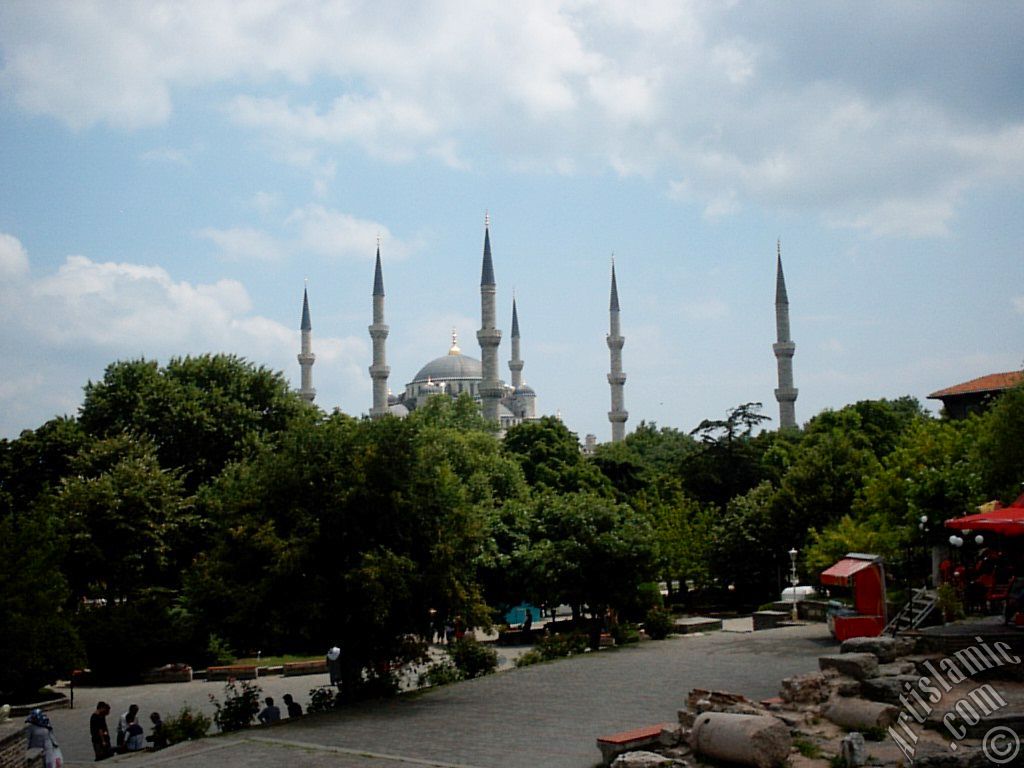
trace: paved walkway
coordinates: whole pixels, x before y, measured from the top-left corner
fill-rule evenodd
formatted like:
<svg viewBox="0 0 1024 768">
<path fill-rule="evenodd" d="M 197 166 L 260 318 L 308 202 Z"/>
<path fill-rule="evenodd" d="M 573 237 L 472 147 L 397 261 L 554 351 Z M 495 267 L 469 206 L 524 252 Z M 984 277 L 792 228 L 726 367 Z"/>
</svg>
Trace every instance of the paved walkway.
<svg viewBox="0 0 1024 768">
<path fill-rule="evenodd" d="M 165 766 L 169 768 L 319 766 L 346 768 L 400 768 L 404 765 L 523 768 L 589 768 L 600 760 L 594 741 L 599 734 L 673 720 L 691 688 L 727 689 L 758 698 L 776 695 L 782 677 L 817 669 L 816 656 L 836 649 L 824 624 L 811 624 L 747 634 L 721 632 L 685 636 L 528 667 L 352 710 L 307 717 L 270 728 L 251 729 L 241 736 L 217 737 L 155 753 L 114 758 L 108 765 Z M 89 761 L 88 740 L 71 735 L 87 731 L 88 708 L 51 713 L 69 765 L 85 765 Z M 260 680 L 266 692 L 277 697 L 277 684 L 297 695 L 318 681 L 320 676 Z M 154 702 L 172 685 L 130 689 L 128 696 L 148 712 Z M 113 701 L 112 689 L 91 689 L 87 700 L 90 707 L 98 695 Z M 199 690 L 221 692 L 217 684 L 207 684 Z"/>
</svg>

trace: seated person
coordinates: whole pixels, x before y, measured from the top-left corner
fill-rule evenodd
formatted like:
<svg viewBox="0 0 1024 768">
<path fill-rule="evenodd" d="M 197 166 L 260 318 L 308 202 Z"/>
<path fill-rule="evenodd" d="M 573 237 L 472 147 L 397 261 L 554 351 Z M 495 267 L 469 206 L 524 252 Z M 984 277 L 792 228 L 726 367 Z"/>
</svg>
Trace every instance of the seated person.
<svg viewBox="0 0 1024 768">
<path fill-rule="evenodd" d="M 275 705 L 272 697 L 266 697 L 265 702 L 266 706 L 258 715 L 259 722 L 263 724 L 268 724 L 276 722 L 281 719 L 280 709 Z"/>
</svg>

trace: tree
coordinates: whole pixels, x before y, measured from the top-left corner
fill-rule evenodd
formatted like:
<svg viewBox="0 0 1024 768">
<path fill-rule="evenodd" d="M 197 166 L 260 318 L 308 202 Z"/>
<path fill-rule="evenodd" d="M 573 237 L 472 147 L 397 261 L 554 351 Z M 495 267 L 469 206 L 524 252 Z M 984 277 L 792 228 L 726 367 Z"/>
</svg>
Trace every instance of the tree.
<svg viewBox="0 0 1024 768">
<path fill-rule="evenodd" d="M 238 647 L 268 650 L 341 647 L 345 695 L 357 696 L 366 675 L 379 679 L 390 665 L 419 658 L 423 647 L 409 638 L 429 636 L 433 632 L 431 608 L 441 620 L 459 615 L 471 626 L 486 622 L 488 618 L 474 575 L 484 529 L 444 448 L 437 443 L 437 430 L 408 419 L 356 420 L 337 414 L 300 429 L 288 429 L 274 447 L 266 446 L 253 460 L 232 467 L 211 490 L 211 504 L 217 504 L 218 535 L 213 549 L 200 558 L 188 581 L 188 607 L 202 618 L 205 627 Z"/>
<path fill-rule="evenodd" d="M 725 420 L 703 420 L 690 434 L 699 440 L 701 449 L 685 459 L 681 475 L 684 488 L 695 498 L 712 503 L 722 508 L 736 495 L 744 493 L 764 479 L 759 450 L 752 438 L 754 428 L 771 419 L 759 413 L 762 403 L 751 402 L 738 406 L 730 411 Z"/>
<path fill-rule="evenodd" d="M 127 433 L 150 438 L 163 468 L 180 469 L 187 488 L 192 491 L 221 472 L 228 463 L 251 455 L 258 444 L 283 430 L 290 421 L 310 409 L 288 387 L 285 377 L 232 355 L 205 355 L 197 357 L 174 358 L 162 369 L 155 361 L 139 360 L 115 363 L 107 367 L 102 381 L 87 384 L 79 418 L 86 433 L 101 438 Z"/>
<path fill-rule="evenodd" d="M 81 645 L 67 609 L 68 593 L 66 581 L 54 564 L 60 560 L 60 542 L 54 520 L 40 512 L 18 513 L 0 512 L 0 612 L 4 626 L 0 639 L 0 693 L 14 702 L 35 702 L 40 687 L 66 676 L 82 659 Z"/>
<path fill-rule="evenodd" d="M 1000 499 L 1007 503 L 1018 497 L 1024 490 L 1024 383 L 1004 393 L 980 419 L 977 442 L 973 457 L 983 487 L 990 497 Z"/>
<path fill-rule="evenodd" d="M 548 492 L 537 497 L 531 516 L 528 547 L 518 552 L 520 572 L 524 574 L 536 602 L 549 605 L 564 603 L 571 605 L 577 618 L 585 607 L 591 615 L 591 641 L 595 648 L 606 609 L 619 610 L 635 598 L 638 585 L 652 579 L 656 573 L 654 534 L 649 521 L 630 507 L 591 493 L 572 493 L 559 495 Z"/>
<path fill-rule="evenodd" d="M 149 587 L 177 588 L 180 577 L 179 567 L 190 558 L 175 550 L 176 543 L 184 546 L 190 537 L 178 534 L 193 521 L 180 477 L 160 467 L 153 448 L 148 442 L 122 436 L 98 441 L 74 460 L 71 474 L 66 477 L 52 499 L 52 516 L 62 521 L 68 545 L 64 566 L 75 598 L 103 598 L 110 604 L 136 596 Z"/>
<path fill-rule="evenodd" d="M 732 499 L 714 526 L 711 562 L 712 573 L 722 586 L 733 584 L 737 598 L 754 606 L 773 596 L 777 589 L 780 565 L 789 547 L 783 545 L 776 533 L 772 516 L 775 491 L 768 482 L 763 482 L 743 494 Z"/>
<path fill-rule="evenodd" d="M 508 430 L 503 445 L 505 452 L 518 461 L 529 485 L 540 490 L 549 490 L 562 493 L 593 492 L 605 494 L 610 492 L 610 484 L 594 465 L 586 461 L 581 452 L 577 436 L 569 430 L 559 418 L 546 416 L 535 422 L 527 422 L 514 426 Z"/>
</svg>

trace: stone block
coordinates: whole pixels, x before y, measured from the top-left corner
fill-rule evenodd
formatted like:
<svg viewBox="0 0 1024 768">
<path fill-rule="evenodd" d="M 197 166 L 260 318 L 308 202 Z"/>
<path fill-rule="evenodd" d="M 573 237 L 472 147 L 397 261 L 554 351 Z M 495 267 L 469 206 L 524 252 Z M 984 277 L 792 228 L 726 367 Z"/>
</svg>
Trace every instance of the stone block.
<svg viewBox="0 0 1024 768">
<path fill-rule="evenodd" d="M 822 672 L 813 672 L 808 674 L 796 675 L 782 680 L 780 695 L 783 700 L 790 703 L 807 703 L 811 704 L 824 702 L 830 697 L 831 687 L 829 679 Z"/>
<path fill-rule="evenodd" d="M 844 728 L 855 730 L 864 730 L 876 728 L 885 728 L 894 723 L 899 714 L 899 708 L 888 704 L 856 698 L 839 698 L 832 701 L 822 712 L 823 716 L 830 721 Z"/>
<path fill-rule="evenodd" d="M 612 768 L 668 768 L 682 764 L 672 758 L 648 751 L 632 751 L 624 754 L 615 759 L 612 764 Z"/>
<path fill-rule="evenodd" d="M 762 768 L 778 768 L 786 763 L 792 747 L 792 738 L 786 725 L 774 717 L 757 715 L 748 715 L 713 712 L 706 712 L 697 717 L 690 739 L 690 745 L 697 753 L 717 760 Z"/>
<path fill-rule="evenodd" d="M 918 675 L 900 675 L 893 677 L 878 677 L 866 679 L 861 682 L 862 695 L 872 701 L 883 702 L 895 705 L 900 705 L 899 697 L 907 692 L 908 684 L 912 688 L 917 686 L 919 679 Z"/>
<path fill-rule="evenodd" d="M 824 670 L 833 669 L 840 673 L 859 680 L 876 677 L 878 673 L 878 658 L 870 653 L 852 653 L 833 654 L 819 657 L 819 669 Z"/>
<path fill-rule="evenodd" d="M 875 655 L 880 663 L 890 663 L 900 656 L 906 655 L 913 652 L 915 642 L 909 638 L 895 637 L 883 635 L 875 637 L 860 637 L 850 638 L 844 641 L 841 646 L 841 653 L 871 653 Z"/>
<path fill-rule="evenodd" d="M 846 735 L 842 740 L 840 744 L 840 754 L 846 768 L 859 768 L 866 765 L 867 759 L 866 745 L 864 737 L 860 732 L 854 732 Z"/>
</svg>

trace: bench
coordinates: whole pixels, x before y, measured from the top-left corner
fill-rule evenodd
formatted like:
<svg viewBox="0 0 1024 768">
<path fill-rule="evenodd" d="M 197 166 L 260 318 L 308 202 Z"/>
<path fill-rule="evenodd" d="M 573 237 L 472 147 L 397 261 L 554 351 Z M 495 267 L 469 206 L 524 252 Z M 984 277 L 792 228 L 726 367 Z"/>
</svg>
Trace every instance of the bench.
<svg viewBox="0 0 1024 768">
<path fill-rule="evenodd" d="M 236 679 L 247 680 L 256 679 L 258 674 L 256 665 L 228 665 L 224 666 L 212 666 L 208 667 L 206 677 L 207 681 L 224 681 L 230 679 Z"/>
<path fill-rule="evenodd" d="M 639 750 L 659 744 L 661 732 L 665 728 L 673 728 L 673 724 L 659 724 L 652 726 L 648 726 L 597 738 L 597 746 L 601 752 L 604 765 L 609 766 L 618 756 L 627 752 Z"/>
<path fill-rule="evenodd" d="M 318 660 L 296 662 L 289 662 L 282 665 L 282 674 L 286 677 L 327 673 L 327 664 L 325 659 Z"/>
</svg>

